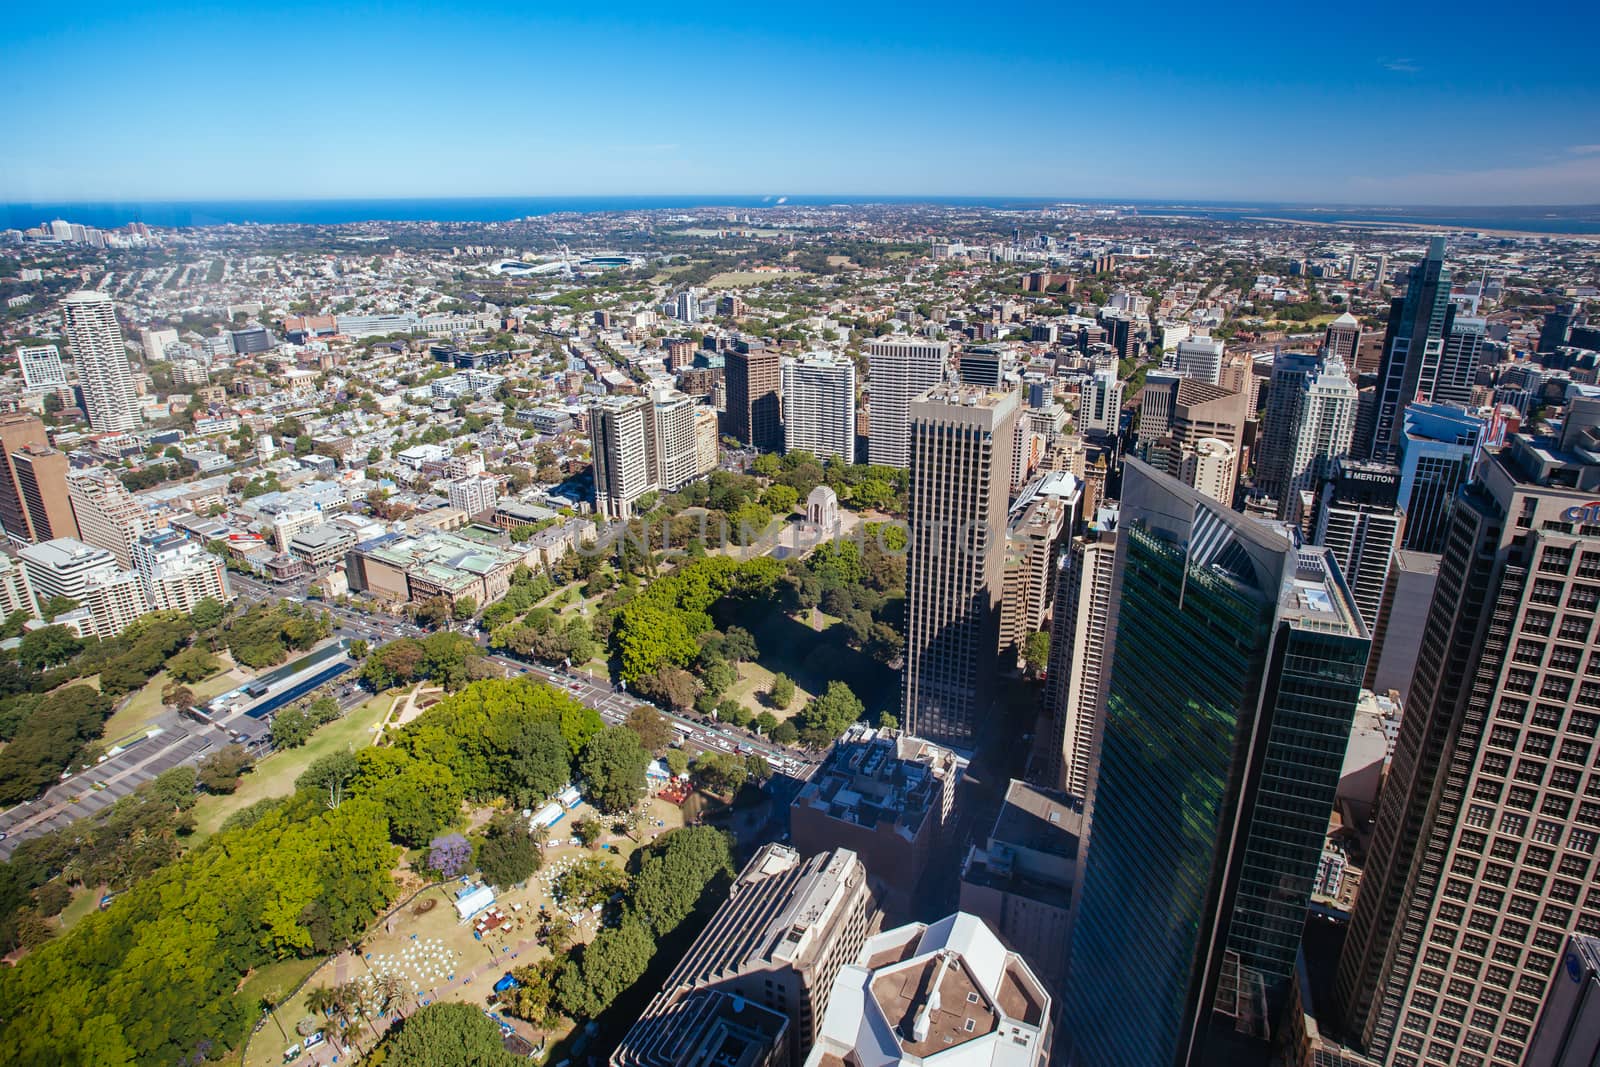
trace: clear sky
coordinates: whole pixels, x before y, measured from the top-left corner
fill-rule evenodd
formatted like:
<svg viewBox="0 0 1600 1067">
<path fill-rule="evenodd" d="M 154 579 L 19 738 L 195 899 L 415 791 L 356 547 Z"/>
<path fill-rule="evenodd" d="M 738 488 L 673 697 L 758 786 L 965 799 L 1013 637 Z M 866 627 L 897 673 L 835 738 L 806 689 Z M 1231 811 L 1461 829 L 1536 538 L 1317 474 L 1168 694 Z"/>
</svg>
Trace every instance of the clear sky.
<svg viewBox="0 0 1600 1067">
<path fill-rule="evenodd" d="M 1371 3 L 1250 5 L 1233 12 L 1208 3 L 848 3 L 475 3 L 124 2 L 7 3 L 0 40 L 0 201 L 705 193 L 1132 197 L 1411 204 L 1600 203 L 1600 79 L 1594 63 L 1600 4 Z"/>
</svg>

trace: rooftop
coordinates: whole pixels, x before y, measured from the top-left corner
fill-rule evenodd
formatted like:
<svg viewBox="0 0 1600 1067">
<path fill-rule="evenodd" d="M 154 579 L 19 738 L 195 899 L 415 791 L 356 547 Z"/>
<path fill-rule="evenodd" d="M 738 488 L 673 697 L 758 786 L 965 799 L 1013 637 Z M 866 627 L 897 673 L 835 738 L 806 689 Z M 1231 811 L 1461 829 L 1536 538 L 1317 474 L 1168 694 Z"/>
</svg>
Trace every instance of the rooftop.
<svg viewBox="0 0 1600 1067">
<path fill-rule="evenodd" d="M 937 798 L 942 795 L 943 776 L 957 772 L 959 760 L 953 752 L 928 742 L 891 731 L 854 727 L 837 742 L 823 764 L 797 795 L 794 804 L 824 811 L 830 817 L 873 829 L 887 822 L 907 837 L 915 837 Z"/>
</svg>

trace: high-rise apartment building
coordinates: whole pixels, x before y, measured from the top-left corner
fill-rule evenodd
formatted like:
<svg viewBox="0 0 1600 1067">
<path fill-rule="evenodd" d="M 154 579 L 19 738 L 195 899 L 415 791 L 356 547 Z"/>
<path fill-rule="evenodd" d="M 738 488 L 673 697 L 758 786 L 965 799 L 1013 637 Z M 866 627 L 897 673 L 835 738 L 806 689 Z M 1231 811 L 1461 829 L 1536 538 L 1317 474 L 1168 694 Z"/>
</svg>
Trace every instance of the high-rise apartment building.
<svg viewBox="0 0 1600 1067">
<path fill-rule="evenodd" d="M 1044 628 L 1056 590 L 1055 565 L 1062 537 L 1070 535 L 1076 525 L 1083 484 L 1068 472 L 1049 472 L 1026 486 L 1012 505 L 1006 535 L 999 652 L 1003 664 L 1014 665 L 1021 659 L 1028 636 Z"/>
<path fill-rule="evenodd" d="M 78 291 L 66 297 L 62 303 L 65 331 L 72 349 L 90 428 L 99 434 L 135 430 L 141 424 L 131 369 L 121 327 L 117 320 L 114 303 L 109 295 L 98 291 Z"/>
<path fill-rule="evenodd" d="M 1084 393 L 1080 413 L 1082 431 L 1106 434 L 1116 434 L 1119 430 L 1125 384 L 1119 379 L 1117 365 L 1110 362 L 1097 366 Z"/>
<path fill-rule="evenodd" d="M 39 610 L 27 573 L 26 566 L 9 555 L 0 552 L 0 617 L 8 617 L 17 611 L 27 612 L 27 617 L 37 617 Z"/>
<path fill-rule="evenodd" d="M 1080 797 L 1088 791 L 1091 761 L 1105 675 L 1107 631 L 1116 543 L 1117 509 L 1103 506 L 1083 534 L 1072 541 L 1059 566 L 1051 630 L 1050 656 L 1042 702 L 1050 717 L 1051 740 L 1045 784 Z"/>
<path fill-rule="evenodd" d="M 56 344 L 37 346 L 24 346 L 18 349 L 19 364 L 26 389 L 30 391 L 52 389 L 66 385 L 69 381 Z"/>
<path fill-rule="evenodd" d="M 1408 406 L 1402 417 L 1402 429 L 1396 461 L 1400 470 L 1399 505 L 1408 515 L 1404 546 L 1408 550 L 1438 554 L 1442 551 L 1450 504 L 1460 487 L 1468 481 L 1477 459 L 1484 429 L 1482 420 L 1461 408 L 1447 405 L 1418 403 Z"/>
<path fill-rule="evenodd" d="M 1315 543 L 1331 550 L 1339 564 L 1357 608 L 1373 637 L 1374 651 L 1381 643 L 1377 630 L 1384 594 L 1406 519 L 1398 504 L 1399 473 L 1393 466 L 1342 459 L 1335 464 L 1332 476 L 1323 488 L 1317 513 Z"/>
<path fill-rule="evenodd" d="M 114 475 L 101 467 L 69 472 L 67 479 L 67 490 L 81 539 L 87 543 L 111 552 L 124 570 L 132 566 L 133 546 L 141 535 L 156 529 L 156 521 L 144 505 L 134 498 Z"/>
<path fill-rule="evenodd" d="M 1299 426 L 1299 411 L 1305 396 L 1306 382 L 1320 373 L 1323 361 L 1317 354 L 1295 352 L 1279 352 L 1274 356 L 1262 428 L 1258 443 L 1255 467 L 1254 488 L 1257 494 L 1281 501 L 1286 494 Z"/>
<path fill-rule="evenodd" d="M 949 343 L 916 338 L 881 338 L 867 342 L 870 393 L 868 455 L 870 464 L 904 468 L 909 466 L 910 404 L 916 397 L 944 380 L 949 354 Z"/>
<path fill-rule="evenodd" d="M 593 468 L 597 510 L 610 519 L 631 518 L 633 505 L 641 496 L 657 487 L 654 445 L 653 406 L 650 398 L 641 396 L 612 396 L 600 399 L 592 405 L 589 412 Z"/>
<path fill-rule="evenodd" d="M 910 402 L 910 494 L 903 722 L 912 734 L 957 747 L 974 747 L 987 723 L 998 644 L 1007 510 L 1018 395 L 989 392 L 973 386 L 940 385 Z"/>
<path fill-rule="evenodd" d="M 70 465 L 66 455 L 52 448 L 28 445 L 12 452 L 8 459 L 31 531 L 31 540 L 38 541 L 67 537 L 76 539 L 79 535 L 67 489 L 67 477 Z"/>
<path fill-rule="evenodd" d="M 1293 435 L 1293 446 L 1286 469 L 1285 487 L 1280 502 L 1279 518 L 1286 518 L 1291 514 L 1290 505 L 1300 493 L 1313 492 L 1330 475 L 1335 461 L 1349 454 L 1354 431 L 1359 396 L 1355 385 L 1346 374 L 1344 364 L 1332 359 L 1325 361 L 1317 373 L 1304 378 L 1299 401 L 1296 405 L 1297 421 Z"/>
<path fill-rule="evenodd" d="M 18 412 L 0 415 L 0 525 L 13 543 L 21 544 L 50 538 L 35 536 L 30 513 L 17 477 L 17 469 L 11 458 L 14 452 L 30 448 L 48 448 L 48 441 L 42 421 L 31 414 Z"/>
<path fill-rule="evenodd" d="M 721 1063 L 722 1045 L 704 1040 L 709 1035 L 722 1037 L 739 1022 L 737 1005 L 728 1013 L 708 1009 L 704 998 L 720 996 L 745 1003 L 749 1012 L 786 1018 L 789 1026 L 780 1029 L 781 1055 L 758 1062 L 797 1064 L 811 1051 L 841 969 L 854 962 L 868 936 L 874 913 L 864 863 L 849 849 L 834 849 L 806 858 L 789 846 L 769 843 L 761 848 L 734 880 L 727 898 L 629 1031 L 610 1061 L 613 1067 L 673 1067 Z M 762 1027 L 753 1044 L 773 1042 L 772 1027 Z M 692 1049 L 704 1049 L 703 1058 L 684 1055 Z"/>
<path fill-rule="evenodd" d="M 28 580 L 41 607 L 52 599 L 61 598 L 73 601 L 78 607 L 57 618 L 84 635 L 105 638 L 116 635 L 149 610 L 137 573 L 119 566 L 109 551 L 68 538 L 62 538 L 23 547 L 19 552 Z"/>
<path fill-rule="evenodd" d="M 1444 265 L 1444 237 L 1433 237 L 1426 258 L 1411 270 L 1405 295 L 1392 300 L 1376 391 L 1370 459 L 1393 462 L 1404 430 L 1403 411 L 1415 402 L 1470 404 L 1483 337 L 1482 320 L 1457 320 L 1456 307 L 1450 300 L 1451 273 Z"/>
<path fill-rule="evenodd" d="M 142 535 L 133 546 L 134 565 L 150 610 L 191 613 L 202 600 L 212 599 L 225 605 L 231 597 L 222 560 L 180 532 L 169 529 Z"/>
<path fill-rule="evenodd" d="M 1184 450 L 1181 455 L 1179 479 L 1202 494 L 1227 506 L 1231 506 L 1237 481 L 1239 456 L 1230 444 L 1217 438 L 1208 437 L 1197 440 L 1191 449 Z"/>
<path fill-rule="evenodd" d="M 1368 636 L 1330 552 L 1300 546 L 1292 527 L 1249 520 L 1131 458 L 1126 462 L 1108 631 L 1110 665 L 1097 767 L 1090 783 L 1086 815 L 1090 835 L 1073 935 L 1064 1031 L 1074 1043 L 1072 1061 L 1087 1067 L 1165 1067 L 1203 1062 L 1223 1029 L 1228 1043 L 1263 1039 L 1289 989 L 1368 650 Z"/>
<path fill-rule="evenodd" d="M 856 368 L 850 358 L 818 352 L 795 358 L 785 358 L 782 363 L 782 397 L 784 448 L 790 452 L 801 450 L 810 452 L 820 459 L 835 458 L 847 463 L 853 462 L 855 454 L 855 414 Z"/>
<path fill-rule="evenodd" d="M 697 408 L 693 398 L 674 390 L 658 389 L 651 396 L 653 447 L 656 463 L 655 481 L 660 488 L 667 491 L 676 491 L 707 472 L 701 466 L 697 433 L 696 414 Z"/>
<path fill-rule="evenodd" d="M 1388 780 L 1382 791 L 1362 882 L 1338 967 L 1335 994 L 1346 1037 L 1392 1067 L 1417 1067 L 1425 1063 L 1519 1065 L 1526 1061 L 1530 1038 L 1570 935 L 1600 929 L 1600 893 L 1593 892 L 1600 832 L 1600 781 L 1593 770 L 1600 709 L 1600 663 L 1595 630 L 1600 582 L 1600 399 L 1573 400 L 1558 438 L 1513 435 L 1497 454 L 1487 457 L 1452 509 L 1435 589 Z"/>
<path fill-rule="evenodd" d="M 460 510 L 470 517 L 478 515 L 495 507 L 499 499 L 499 479 L 478 472 L 453 479 L 446 486 L 446 491 L 451 507 Z"/>
<path fill-rule="evenodd" d="M 1356 368 L 1360 351 L 1363 332 L 1361 325 L 1354 315 L 1346 311 L 1334 319 L 1326 328 L 1322 348 L 1326 357 L 1335 358 L 1349 368 Z"/>
<path fill-rule="evenodd" d="M 777 451 L 784 446 L 780 392 L 781 386 L 781 363 L 778 351 L 752 343 L 747 351 L 737 347 L 725 354 L 726 417 L 730 434 L 741 442 L 762 451 Z"/>
</svg>

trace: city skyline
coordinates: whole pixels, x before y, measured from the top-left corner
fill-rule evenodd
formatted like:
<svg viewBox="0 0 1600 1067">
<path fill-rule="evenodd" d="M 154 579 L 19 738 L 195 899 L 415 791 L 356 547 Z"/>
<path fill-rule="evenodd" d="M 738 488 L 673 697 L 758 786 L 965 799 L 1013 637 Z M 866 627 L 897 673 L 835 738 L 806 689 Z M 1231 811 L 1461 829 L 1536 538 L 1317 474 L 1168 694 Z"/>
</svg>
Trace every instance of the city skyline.
<svg viewBox="0 0 1600 1067">
<path fill-rule="evenodd" d="M 1420 204 L 1591 203 L 1600 184 L 1600 94 L 1582 59 L 1595 16 L 1575 12 L 1565 32 L 1544 39 L 1538 58 L 1517 62 L 1471 10 L 1412 8 L 1381 37 L 1359 10 L 1330 25 L 1298 18 L 1246 21 L 1171 5 L 1147 12 L 1136 47 L 1096 47 L 1123 29 L 1121 14 L 1024 7 L 1012 19 L 978 26 L 952 5 L 924 9 L 914 22 L 825 5 L 803 22 L 731 5 L 686 12 L 620 8 L 601 14 L 540 14 L 494 5 L 421 11 L 235 8 L 181 13 L 88 3 L 68 25 L 47 10 L 14 12 L 0 54 L 7 83 L 29 106 L 9 109 L 0 133 L 14 150 L 0 167 L 0 199 L 37 201 L 237 197 L 492 196 L 514 193 L 697 193 L 738 188 L 758 193 L 1172 197 Z M 184 62 L 145 63 L 125 77 L 129 58 L 183 55 L 260 41 L 259 68 L 196 88 Z M 1486 156 L 1484 143 L 1461 132 L 1516 127 L 1517 151 Z M 271 50 L 286 26 L 314 26 L 317 49 Z M 985 151 L 941 151 L 939 143 L 961 128 L 982 130 Z M 726 55 L 729 69 L 688 76 L 676 58 Z M 133 121 L 96 122 L 94 115 L 112 97 Z M 1153 145 L 1182 166 L 1150 168 L 1143 159 Z M 102 151 L 85 156 L 79 138 L 92 122 Z M 1306 51 L 1340 56 L 1336 77 Z M 72 78 L 58 77 L 62 48 L 74 55 Z M 115 177 L 87 159 L 117 157 Z M 344 62 L 353 52 L 381 64 Z M 494 154 L 487 168 L 474 145 Z M 728 91 L 753 80 L 758 91 Z"/>
</svg>

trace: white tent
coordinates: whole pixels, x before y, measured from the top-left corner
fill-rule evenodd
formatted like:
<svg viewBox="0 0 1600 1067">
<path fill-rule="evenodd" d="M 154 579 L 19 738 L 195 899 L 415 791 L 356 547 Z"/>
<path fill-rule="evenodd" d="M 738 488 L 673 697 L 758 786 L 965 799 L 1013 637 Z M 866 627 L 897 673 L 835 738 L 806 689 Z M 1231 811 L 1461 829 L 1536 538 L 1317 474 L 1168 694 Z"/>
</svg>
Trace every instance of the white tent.
<svg viewBox="0 0 1600 1067">
<path fill-rule="evenodd" d="M 487 885 L 480 885 L 463 891 L 457 897 L 454 903 L 460 920 L 465 921 L 493 904 L 496 898 L 492 889 Z"/>
</svg>

